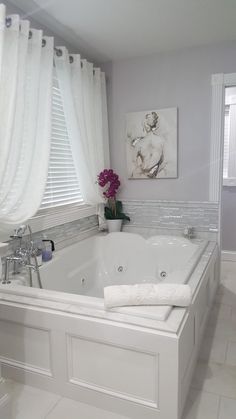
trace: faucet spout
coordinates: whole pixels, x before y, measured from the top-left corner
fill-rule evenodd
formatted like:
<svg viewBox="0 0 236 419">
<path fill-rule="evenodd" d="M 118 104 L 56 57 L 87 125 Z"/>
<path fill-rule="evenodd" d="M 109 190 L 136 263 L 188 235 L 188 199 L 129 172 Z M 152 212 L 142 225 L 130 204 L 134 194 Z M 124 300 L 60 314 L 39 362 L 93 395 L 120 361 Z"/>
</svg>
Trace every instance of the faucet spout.
<svg viewBox="0 0 236 419">
<path fill-rule="evenodd" d="M 183 233 L 184 237 L 185 237 L 189 239 L 191 239 L 195 238 L 195 231 L 194 227 L 190 226 L 188 226 L 186 227 L 185 228 Z"/>
<path fill-rule="evenodd" d="M 32 235 L 32 230 L 30 225 L 23 225 L 16 229 L 15 230 L 14 235 L 9 237 L 14 238 L 22 239 L 22 236 L 25 232 L 27 228 L 29 232 L 29 238 L 24 247 L 21 244 L 21 240 L 19 247 L 15 250 L 15 254 L 6 258 L 4 277 L 3 283 L 7 283 L 9 275 L 9 267 L 11 262 L 14 263 L 14 267 L 18 265 L 24 266 L 29 269 L 29 282 L 31 287 L 33 286 L 32 281 L 32 271 L 36 272 L 39 287 L 42 288 L 42 284 L 39 269 L 39 267 L 36 255 L 36 250 L 38 250 L 34 248 L 34 243 Z M 33 261 L 33 263 L 30 262 Z"/>
</svg>

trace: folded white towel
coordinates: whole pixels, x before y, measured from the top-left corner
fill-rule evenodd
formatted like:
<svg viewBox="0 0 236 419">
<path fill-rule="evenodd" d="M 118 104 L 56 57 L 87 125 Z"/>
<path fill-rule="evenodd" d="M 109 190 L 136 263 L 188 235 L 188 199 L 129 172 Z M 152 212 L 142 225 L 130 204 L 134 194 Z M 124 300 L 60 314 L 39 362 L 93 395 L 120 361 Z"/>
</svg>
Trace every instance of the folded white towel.
<svg viewBox="0 0 236 419">
<path fill-rule="evenodd" d="M 189 306 L 191 302 L 191 290 L 189 285 L 168 283 L 164 284 L 149 284 L 126 285 L 109 286 L 104 288 L 104 303 L 106 308 L 126 306 L 149 305 L 167 305 L 183 307 Z"/>
</svg>

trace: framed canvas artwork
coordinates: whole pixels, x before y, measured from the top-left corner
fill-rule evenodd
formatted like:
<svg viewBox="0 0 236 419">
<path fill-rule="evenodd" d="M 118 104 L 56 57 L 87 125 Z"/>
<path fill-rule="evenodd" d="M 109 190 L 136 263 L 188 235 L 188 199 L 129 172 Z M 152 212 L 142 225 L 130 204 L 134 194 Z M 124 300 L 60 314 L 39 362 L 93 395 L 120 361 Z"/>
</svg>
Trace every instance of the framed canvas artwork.
<svg viewBox="0 0 236 419">
<path fill-rule="evenodd" d="M 177 108 L 166 108 L 168 109 L 152 110 L 149 111 L 126 113 L 126 148 L 128 175 L 129 179 L 150 179 L 173 178 L 177 178 Z"/>
</svg>

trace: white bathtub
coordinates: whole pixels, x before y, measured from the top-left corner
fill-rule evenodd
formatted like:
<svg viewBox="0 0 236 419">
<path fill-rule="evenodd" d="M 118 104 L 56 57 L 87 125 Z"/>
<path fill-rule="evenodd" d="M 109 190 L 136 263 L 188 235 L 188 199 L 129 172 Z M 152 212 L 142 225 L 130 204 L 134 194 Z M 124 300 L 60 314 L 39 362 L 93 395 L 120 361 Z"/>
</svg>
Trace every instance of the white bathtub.
<svg viewBox="0 0 236 419">
<path fill-rule="evenodd" d="M 76 294 L 103 299 L 103 288 L 109 285 L 147 283 L 156 283 L 162 281 L 176 283 L 187 283 L 200 257 L 208 242 L 200 241 L 194 243 L 187 239 L 181 237 L 165 236 L 155 236 L 146 240 L 141 235 L 123 232 L 121 233 L 113 233 L 106 235 L 94 236 L 75 244 L 55 253 L 52 261 L 45 263 L 40 269 L 42 285 L 44 289 Z M 165 320 L 171 311 L 171 306 L 155 307 L 132 307 L 113 309 L 113 311 L 159 320 Z M 38 288 L 37 276 L 34 276 L 33 285 Z"/>
<path fill-rule="evenodd" d="M 139 235 L 121 232 L 105 235 L 99 234 L 81 241 L 62 250 L 56 251 L 52 261 L 44 264 L 40 269 L 44 289 L 38 289 L 35 276 L 33 288 L 22 286 L 0 286 L 0 358 L 4 376 L 57 393 L 61 395 L 110 410 L 133 419 L 180 419 L 190 384 L 206 322 L 218 283 L 218 249 L 216 243 L 198 240 L 193 242 L 180 237 L 156 236 L 146 240 Z M 109 310 L 104 310 L 103 291 L 104 285 L 145 282 L 158 282 L 163 280 L 169 282 L 189 283 L 192 291 L 192 303 L 188 309 L 156 306 L 126 307 Z"/>
</svg>

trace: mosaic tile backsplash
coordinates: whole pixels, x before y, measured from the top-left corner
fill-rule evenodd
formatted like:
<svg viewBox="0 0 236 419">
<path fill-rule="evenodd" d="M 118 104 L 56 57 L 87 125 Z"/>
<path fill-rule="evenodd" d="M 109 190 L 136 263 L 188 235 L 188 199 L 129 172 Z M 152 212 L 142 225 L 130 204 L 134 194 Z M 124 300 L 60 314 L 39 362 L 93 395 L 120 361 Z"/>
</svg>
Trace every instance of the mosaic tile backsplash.
<svg viewBox="0 0 236 419">
<path fill-rule="evenodd" d="M 154 228 L 166 230 L 182 230 L 187 226 L 192 226 L 198 232 L 202 232 L 217 233 L 218 229 L 219 212 L 219 208 L 218 204 L 209 202 L 195 202 L 173 201 L 146 201 L 124 200 L 123 201 L 124 212 L 130 216 L 131 220 L 129 224 L 130 227 L 139 227 Z"/>
<path fill-rule="evenodd" d="M 219 208 L 216 203 L 206 202 L 163 201 L 152 201 L 122 200 L 124 212 L 130 216 L 131 221 L 124 226 L 124 230 L 130 229 L 134 232 L 149 229 L 158 234 L 180 234 L 186 226 L 193 226 L 198 236 L 205 237 L 209 237 L 209 234 L 213 239 L 217 238 L 219 214 Z M 36 241 L 45 238 L 53 240 L 57 250 L 67 246 L 81 239 L 87 234 L 96 234 L 98 231 L 98 218 L 96 214 L 88 217 L 67 223 L 38 232 L 33 233 L 33 240 Z M 8 253 L 11 254 L 20 243 L 16 240 L 9 241 Z M 29 239 L 26 235 L 24 239 Z"/>
<path fill-rule="evenodd" d="M 65 247 L 79 240 L 80 236 L 87 232 L 92 232 L 96 233 L 98 229 L 98 218 L 96 214 L 91 216 L 87 217 L 74 221 L 44 230 L 39 232 L 33 233 L 33 241 L 41 240 L 47 238 L 53 240 L 55 244 L 55 248 L 58 249 Z M 18 241 L 16 239 L 9 242 L 9 253 L 12 253 L 14 251 L 15 247 L 19 245 Z M 28 236 L 26 236 L 22 239 L 28 239 Z"/>
</svg>

